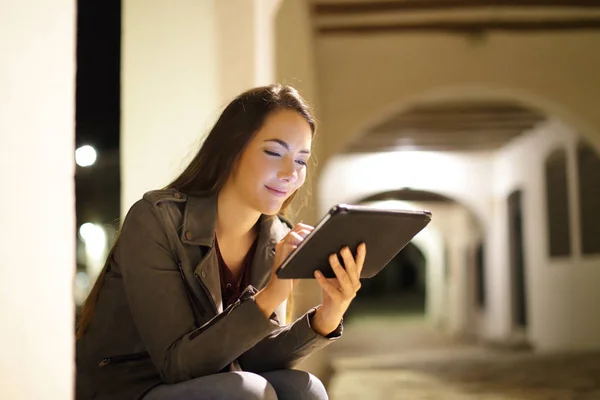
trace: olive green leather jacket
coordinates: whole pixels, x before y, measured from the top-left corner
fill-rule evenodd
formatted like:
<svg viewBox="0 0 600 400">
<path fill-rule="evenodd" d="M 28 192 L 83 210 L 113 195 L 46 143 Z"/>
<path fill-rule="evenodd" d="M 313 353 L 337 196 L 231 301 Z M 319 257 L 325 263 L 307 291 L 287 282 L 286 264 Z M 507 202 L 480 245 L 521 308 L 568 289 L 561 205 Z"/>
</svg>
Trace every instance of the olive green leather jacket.
<svg viewBox="0 0 600 400">
<path fill-rule="evenodd" d="M 266 318 L 254 301 L 254 294 L 267 284 L 272 270 L 275 244 L 291 229 L 280 217 L 263 215 L 259 221 L 260 231 L 251 273 L 251 282 L 238 301 L 223 311 L 218 264 L 214 244 L 217 209 L 216 197 L 196 197 L 170 189 L 146 193 L 143 198 L 132 206 L 124 222 L 115 250 L 110 256 L 109 265 L 93 316 L 87 330 L 76 346 L 77 379 L 76 396 L 77 400 L 98 399 L 139 399 L 152 388 L 162 383 L 174 383 L 224 371 L 241 370 L 257 372 L 291 367 L 315 351 L 324 347 L 341 335 L 342 327 L 327 337 L 320 336 L 310 327 L 310 317 L 316 310 L 311 310 L 290 325 L 285 325 L 285 303 L 279 307 L 271 318 Z"/>
</svg>

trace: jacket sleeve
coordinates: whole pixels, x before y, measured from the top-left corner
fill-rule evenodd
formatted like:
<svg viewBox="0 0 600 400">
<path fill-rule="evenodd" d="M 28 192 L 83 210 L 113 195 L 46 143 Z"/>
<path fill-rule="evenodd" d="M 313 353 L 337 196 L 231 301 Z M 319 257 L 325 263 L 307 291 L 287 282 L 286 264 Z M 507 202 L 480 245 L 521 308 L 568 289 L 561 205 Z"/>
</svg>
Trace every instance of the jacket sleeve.
<svg viewBox="0 0 600 400">
<path fill-rule="evenodd" d="M 299 363 L 316 351 L 321 349 L 342 336 L 343 326 L 341 322 L 335 331 L 325 337 L 315 332 L 311 326 L 311 319 L 317 308 L 313 308 L 291 324 L 280 328 L 274 331 L 241 356 L 239 360 L 241 367 L 245 370 L 252 372 L 261 372 L 278 369 L 290 368 Z"/>
<path fill-rule="evenodd" d="M 195 326 L 193 313 L 178 268 L 176 252 L 170 247 L 163 224 L 154 205 L 145 200 L 139 200 L 130 210 L 124 222 L 115 253 L 116 267 L 121 269 L 124 287 L 133 320 L 144 344 L 163 380 L 168 383 L 174 383 L 218 372 L 251 348 L 279 327 L 277 323 L 265 317 L 254 301 L 254 292 L 247 290 L 239 300 L 199 328 Z"/>
</svg>

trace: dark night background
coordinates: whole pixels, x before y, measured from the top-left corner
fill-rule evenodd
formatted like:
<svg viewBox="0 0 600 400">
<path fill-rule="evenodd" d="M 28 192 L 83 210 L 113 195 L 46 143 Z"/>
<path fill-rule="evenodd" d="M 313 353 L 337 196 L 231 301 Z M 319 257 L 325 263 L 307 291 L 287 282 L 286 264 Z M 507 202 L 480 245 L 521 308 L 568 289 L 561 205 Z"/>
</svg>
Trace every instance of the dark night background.
<svg viewBox="0 0 600 400">
<path fill-rule="evenodd" d="M 120 82 L 121 0 L 108 0 L 101 2 L 94 2 L 79 0 L 78 5 L 77 28 L 76 120 L 76 146 L 89 145 L 97 150 L 97 159 L 95 164 L 89 167 L 77 167 L 75 178 L 77 227 L 87 222 L 117 227 L 120 214 L 120 176 L 119 153 L 120 117 Z M 78 269 L 85 269 L 82 257 L 78 256 Z M 82 253 L 82 245 L 78 242 L 78 255 Z M 113 237 L 108 237 L 109 243 Z"/>
<path fill-rule="evenodd" d="M 108 0 L 101 2 L 78 1 L 77 31 L 76 124 L 76 147 L 86 144 L 92 145 L 99 151 L 118 149 L 119 141 L 120 93 L 120 45 L 121 23 L 121 1 Z"/>
</svg>

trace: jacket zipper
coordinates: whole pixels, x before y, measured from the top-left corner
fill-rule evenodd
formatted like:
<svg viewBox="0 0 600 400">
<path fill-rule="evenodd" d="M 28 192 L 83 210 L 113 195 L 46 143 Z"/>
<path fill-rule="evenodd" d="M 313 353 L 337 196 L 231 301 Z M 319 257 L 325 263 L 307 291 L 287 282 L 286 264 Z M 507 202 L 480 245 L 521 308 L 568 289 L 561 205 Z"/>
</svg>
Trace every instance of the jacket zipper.
<svg viewBox="0 0 600 400">
<path fill-rule="evenodd" d="M 222 313 L 218 314 L 205 324 L 202 326 L 191 332 L 188 336 L 189 339 L 192 340 L 199 336 L 203 332 L 229 314 L 243 302 L 249 298 L 257 293 L 257 289 L 251 287 L 246 289 L 241 294 L 240 298 L 226 308 Z"/>
<path fill-rule="evenodd" d="M 193 294 L 193 292 L 187 280 L 183 271 L 182 263 L 179 260 L 178 264 L 178 268 L 185 287 L 185 289 L 192 304 L 199 310 L 200 314 L 204 316 L 206 313 L 206 311 Z"/>
<path fill-rule="evenodd" d="M 117 364 L 134 361 L 137 361 L 149 358 L 149 352 L 141 352 L 139 353 L 127 354 L 123 355 L 113 356 L 105 358 L 99 362 L 99 367 L 103 367 L 109 364 Z"/>
</svg>

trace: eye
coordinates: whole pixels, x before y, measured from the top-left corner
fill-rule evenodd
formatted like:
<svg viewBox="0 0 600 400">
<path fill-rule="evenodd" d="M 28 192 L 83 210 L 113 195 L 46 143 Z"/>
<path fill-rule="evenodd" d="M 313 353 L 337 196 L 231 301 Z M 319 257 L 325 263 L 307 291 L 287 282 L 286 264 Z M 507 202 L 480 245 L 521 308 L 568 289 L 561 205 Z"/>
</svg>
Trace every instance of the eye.
<svg viewBox="0 0 600 400">
<path fill-rule="evenodd" d="M 279 153 L 267 150 L 264 150 L 264 153 L 270 156 L 278 157 L 282 156 Z"/>
<path fill-rule="evenodd" d="M 307 162 L 306 162 L 302 160 L 296 160 L 296 164 L 297 163 L 303 166 L 307 166 Z"/>
</svg>

